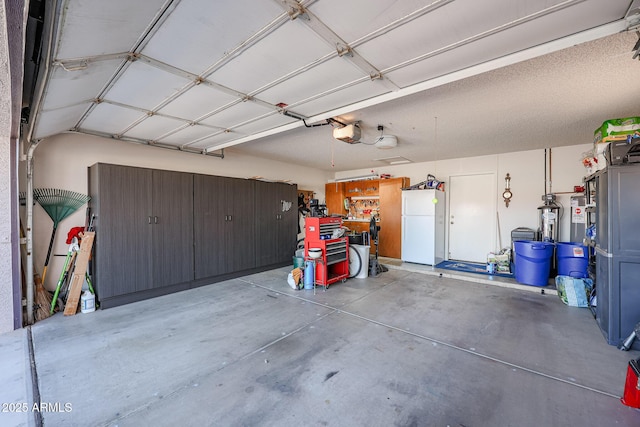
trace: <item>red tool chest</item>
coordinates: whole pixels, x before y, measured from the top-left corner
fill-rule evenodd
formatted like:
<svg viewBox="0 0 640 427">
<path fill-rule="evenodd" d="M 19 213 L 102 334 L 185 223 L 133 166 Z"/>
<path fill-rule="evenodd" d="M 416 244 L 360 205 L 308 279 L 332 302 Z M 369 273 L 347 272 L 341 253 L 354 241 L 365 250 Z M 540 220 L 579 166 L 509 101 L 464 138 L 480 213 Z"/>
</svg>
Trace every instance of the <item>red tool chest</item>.
<svg viewBox="0 0 640 427">
<path fill-rule="evenodd" d="M 348 237 L 332 238 L 334 230 L 340 229 L 342 225 L 342 218 L 328 217 L 307 217 L 305 220 L 305 259 L 309 259 L 308 254 L 309 248 L 320 248 L 322 251 L 320 258 L 315 259 L 315 284 L 327 288 L 329 285 L 338 281 L 345 281 L 348 277 L 349 273 L 348 246 Z"/>
</svg>

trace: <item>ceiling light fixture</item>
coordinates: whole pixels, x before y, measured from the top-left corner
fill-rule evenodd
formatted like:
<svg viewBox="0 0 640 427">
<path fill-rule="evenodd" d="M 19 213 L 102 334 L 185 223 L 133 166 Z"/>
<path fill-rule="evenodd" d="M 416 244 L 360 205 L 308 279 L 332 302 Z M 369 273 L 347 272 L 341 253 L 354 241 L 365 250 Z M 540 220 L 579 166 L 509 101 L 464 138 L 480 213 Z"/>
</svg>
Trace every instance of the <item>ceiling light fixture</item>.
<svg viewBox="0 0 640 427">
<path fill-rule="evenodd" d="M 412 161 L 411 160 L 401 156 L 394 156 L 390 157 L 373 159 L 373 161 L 377 161 L 386 163 L 390 165 L 404 164 L 408 163 L 412 163 Z"/>
<path fill-rule="evenodd" d="M 384 135 L 383 131 L 384 129 L 383 125 L 378 125 L 377 129 L 381 132 L 379 136 L 373 145 L 379 149 L 388 149 L 393 148 L 397 146 L 397 137 L 393 135 Z"/>
</svg>

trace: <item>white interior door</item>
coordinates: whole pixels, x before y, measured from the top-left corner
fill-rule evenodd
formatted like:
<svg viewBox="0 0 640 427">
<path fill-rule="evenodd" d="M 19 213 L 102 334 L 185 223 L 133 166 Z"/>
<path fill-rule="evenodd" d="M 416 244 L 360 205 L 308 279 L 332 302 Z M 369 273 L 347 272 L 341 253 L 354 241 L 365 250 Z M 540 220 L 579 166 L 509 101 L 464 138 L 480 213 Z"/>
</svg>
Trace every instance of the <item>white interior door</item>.
<svg viewBox="0 0 640 427">
<path fill-rule="evenodd" d="M 450 199 L 449 232 L 449 259 L 485 263 L 487 256 L 495 247 L 496 211 L 496 192 L 495 173 L 454 176 L 450 177 L 449 195 Z"/>
</svg>

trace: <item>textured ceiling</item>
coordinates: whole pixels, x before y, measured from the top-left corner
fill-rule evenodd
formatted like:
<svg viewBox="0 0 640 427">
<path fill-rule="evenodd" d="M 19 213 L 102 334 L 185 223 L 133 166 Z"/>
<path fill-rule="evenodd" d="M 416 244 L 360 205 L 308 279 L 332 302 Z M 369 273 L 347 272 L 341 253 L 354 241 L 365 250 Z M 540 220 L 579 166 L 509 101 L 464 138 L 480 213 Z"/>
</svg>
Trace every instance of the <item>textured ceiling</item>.
<svg viewBox="0 0 640 427">
<path fill-rule="evenodd" d="M 637 36 L 632 32 L 619 33 L 628 27 L 629 0 L 485 0 L 398 1 L 380 0 L 255 1 L 245 0 L 128 1 L 69 0 L 51 3 L 47 23 L 52 25 L 48 72 L 41 72 L 41 92 L 32 104 L 31 137 L 36 140 L 70 130 L 187 151 L 231 155 L 238 152 L 336 171 L 381 166 L 380 158 L 399 156 L 417 162 L 591 142 L 593 130 L 606 119 L 638 115 L 636 96 L 640 91 L 640 62 L 630 59 Z M 348 144 L 332 138 L 333 121 L 348 123 L 358 121 L 362 131 L 361 144 Z M 382 151 L 372 145 L 380 134 L 376 126 L 383 125 L 385 134 L 397 135 L 398 147 Z"/>
</svg>

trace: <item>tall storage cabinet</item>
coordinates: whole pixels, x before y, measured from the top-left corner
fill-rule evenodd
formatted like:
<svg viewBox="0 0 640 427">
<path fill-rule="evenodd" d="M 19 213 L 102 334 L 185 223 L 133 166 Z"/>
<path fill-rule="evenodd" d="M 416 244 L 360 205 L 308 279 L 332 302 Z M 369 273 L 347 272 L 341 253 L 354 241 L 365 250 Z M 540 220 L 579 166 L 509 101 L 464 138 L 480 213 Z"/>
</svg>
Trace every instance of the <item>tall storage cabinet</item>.
<svg viewBox="0 0 640 427">
<path fill-rule="evenodd" d="M 609 166 L 586 179 L 589 183 L 588 187 L 594 187 L 596 192 L 596 235 L 595 239 L 596 273 L 595 279 L 597 300 L 596 319 L 608 343 L 612 345 L 617 345 L 631 334 L 635 325 L 640 321 L 640 286 L 637 281 L 640 276 L 640 164 L 633 165 Z M 637 339 L 633 347 L 639 350 L 640 344 Z"/>
<path fill-rule="evenodd" d="M 411 184 L 409 178 L 400 178 L 380 179 L 379 184 L 380 208 L 379 207 L 380 217 L 379 246 L 378 250 L 380 256 L 395 258 L 401 258 L 402 240 L 401 241 L 402 221 L 402 188 L 408 187 Z"/>
<path fill-rule="evenodd" d="M 290 264 L 295 251 L 297 228 L 297 186 L 249 180 L 98 163 L 90 167 L 88 179 L 91 211 L 95 216 L 96 235 L 93 260 L 93 278 L 97 296 L 102 308 L 106 308 L 208 284 L 238 276 Z"/>
<path fill-rule="evenodd" d="M 96 286 L 99 300 L 106 302 L 109 298 L 121 295 L 151 289 L 153 282 L 151 215 L 152 191 L 152 170 L 102 164 L 92 166 L 89 170 L 89 192 L 91 199 L 89 203 L 91 210 L 95 217 L 96 238 L 94 242 L 94 256 L 92 260 L 95 284 L 108 284 L 108 286 Z"/>
<path fill-rule="evenodd" d="M 145 291 L 154 296 L 154 290 L 167 286 L 187 283 L 193 280 L 193 246 L 192 242 L 193 224 L 192 208 L 193 204 L 193 178 L 191 174 L 104 164 L 98 164 L 89 168 L 89 191 L 91 195 L 90 207 L 95 217 L 96 238 L 95 243 L 94 271 L 99 297 L 104 306 L 109 306 L 110 299 Z"/>
<path fill-rule="evenodd" d="M 285 258 L 291 261 L 296 248 L 298 212 L 297 207 L 297 187 L 282 183 L 272 183 L 260 181 L 256 181 L 255 201 L 256 207 L 256 234 L 261 237 L 256 246 L 255 256 L 257 268 L 277 263 Z"/>
<path fill-rule="evenodd" d="M 194 255 L 194 250 L 192 238 L 193 228 L 193 174 L 180 172 L 153 170 L 152 175 L 152 209 L 153 219 L 151 228 L 152 234 L 152 247 L 153 283 L 152 287 L 157 288 L 192 281 L 194 277 L 193 269 Z"/>
<path fill-rule="evenodd" d="M 325 184 L 325 202 L 327 210 L 327 215 L 344 215 L 348 212 L 344 209 L 345 187 L 345 183 L 341 182 L 336 182 L 334 183 L 329 183 Z"/>
<path fill-rule="evenodd" d="M 252 268 L 256 266 L 254 250 L 246 250 L 255 246 L 255 214 L 254 181 L 215 176 L 194 175 L 194 233 L 195 261 L 195 278 L 200 279 Z"/>
</svg>

